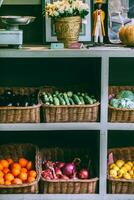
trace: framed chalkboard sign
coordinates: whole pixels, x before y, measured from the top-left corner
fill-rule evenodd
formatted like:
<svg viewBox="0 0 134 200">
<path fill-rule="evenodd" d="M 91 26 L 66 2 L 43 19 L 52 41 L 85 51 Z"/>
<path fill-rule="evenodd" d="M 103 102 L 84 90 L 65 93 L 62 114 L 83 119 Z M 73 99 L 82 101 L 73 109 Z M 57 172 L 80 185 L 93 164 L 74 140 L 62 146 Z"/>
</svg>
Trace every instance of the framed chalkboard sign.
<svg viewBox="0 0 134 200">
<path fill-rule="evenodd" d="M 87 3 L 88 3 L 89 7 L 89 12 L 87 16 L 82 21 L 81 28 L 80 32 L 79 41 L 84 41 L 82 42 L 86 41 L 90 42 L 92 37 L 91 36 L 91 9 L 92 11 L 91 6 L 92 8 L 91 1 L 93 0 L 82 0 Z M 57 40 L 55 29 L 54 22 L 51 18 L 49 18 L 46 16 L 44 16 L 43 19 L 43 39 L 44 43 L 49 42 L 56 42 Z M 51 3 L 54 1 L 52 0 L 42 0 L 42 13 L 44 10 L 46 2 L 47 3 Z"/>
<path fill-rule="evenodd" d="M 134 20 L 133 21 L 134 15 L 134 4 L 133 0 L 108 0 L 108 33 L 109 41 L 112 43 L 120 43 L 119 36 L 119 29 L 122 27 L 120 26 L 125 26 L 129 24 L 132 24 Z"/>
</svg>

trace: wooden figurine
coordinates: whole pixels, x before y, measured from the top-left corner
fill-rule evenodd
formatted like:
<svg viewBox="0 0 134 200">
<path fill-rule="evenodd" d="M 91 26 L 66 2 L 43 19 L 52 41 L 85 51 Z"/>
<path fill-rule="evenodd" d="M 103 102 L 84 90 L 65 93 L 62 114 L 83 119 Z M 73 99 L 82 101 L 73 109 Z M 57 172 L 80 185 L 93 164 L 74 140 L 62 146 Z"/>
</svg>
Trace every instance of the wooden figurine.
<svg viewBox="0 0 134 200">
<path fill-rule="evenodd" d="M 93 13 L 93 32 L 92 34 L 94 38 L 94 43 L 98 45 L 101 44 L 103 44 L 103 38 L 105 35 L 105 29 L 104 25 L 105 13 L 101 8 L 103 3 L 103 0 L 95 0 L 96 9 Z"/>
</svg>

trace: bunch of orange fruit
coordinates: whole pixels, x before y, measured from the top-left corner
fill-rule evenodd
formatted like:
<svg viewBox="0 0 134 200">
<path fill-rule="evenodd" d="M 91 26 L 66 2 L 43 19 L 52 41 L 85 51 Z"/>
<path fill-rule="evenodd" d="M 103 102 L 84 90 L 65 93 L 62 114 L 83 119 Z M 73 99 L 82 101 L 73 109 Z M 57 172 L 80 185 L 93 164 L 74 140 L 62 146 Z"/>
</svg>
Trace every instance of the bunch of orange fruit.
<svg viewBox="0 0 134 200">
<path fill-rule="evenodd" d="M 35 181 L 37 174 L 35 170 L 33 170 L 32 165 L 33 165 L 31 161 L 30 161 L 25 158 L 19 158 L 18 162 L 14 162 L 11 158 L 7 159 L 4 159 L 0 160 L 0 185 L 6 185 L 17 184 L 30 183 L 34 181 Z"/>
</svg>

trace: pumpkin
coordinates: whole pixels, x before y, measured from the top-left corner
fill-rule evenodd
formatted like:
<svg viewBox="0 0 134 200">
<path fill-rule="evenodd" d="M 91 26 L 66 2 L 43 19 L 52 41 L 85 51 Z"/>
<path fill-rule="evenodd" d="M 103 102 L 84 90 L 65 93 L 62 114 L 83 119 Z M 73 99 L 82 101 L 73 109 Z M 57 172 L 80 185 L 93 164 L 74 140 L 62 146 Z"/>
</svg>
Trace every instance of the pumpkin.
<svg viewBox="0 0 134 200">
<path fill-rule="evenodd" d="M 134 25 L 127 25 L 129 26 L 124 26 L 120 28 L 119 33 L 119 37 L 122 43 L 128 46 L 134 46 Z"/>
</svg>

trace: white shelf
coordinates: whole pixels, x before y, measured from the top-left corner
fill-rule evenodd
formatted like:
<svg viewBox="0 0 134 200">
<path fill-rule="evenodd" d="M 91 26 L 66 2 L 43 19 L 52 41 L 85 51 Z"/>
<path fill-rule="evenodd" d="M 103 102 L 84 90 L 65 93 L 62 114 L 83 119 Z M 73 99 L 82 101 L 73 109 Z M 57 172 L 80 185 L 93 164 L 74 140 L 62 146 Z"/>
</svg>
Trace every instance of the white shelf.
<svg viewBox="0 0 134 200">
<path fill-rule="evenodd" d="M 108 194 L 104 195 L 98 194 L 18 194 L 14 195 L 12 194 L 9 194 L 5 195 L 0 195 L 0 200 L 14 200 L 12 199 L 21 200 L 91 200 L 89 199 L 94 200 L 134 200 L 134 195 L 126 195 L 128 194 L 118 195 Z"/>
<path fill-rule="evenodd" d="M 89 49 L 84 49 L 76 50 L 70 49 L 56 50 L 52 50 L 45 46 L 26 46 L 21 49 L 10 49 L 6 48 L 4 49 L 0 48 L 0 58 L 62 58 L 72 58 L 70 57 L 79 58 L 101 58 L 101 96 L 100 117 L 101 121 L 97 123 L 51 123 L 29 124 L 0 124 L 0 131 L 10 131 L 8 132 L 17 131 L 31 131 L 31 134 L 33 133 L 32 131 L 42 131 L 43 135 L 45 131 L 66 130 L 100 130 L 100 154 L 99 189 L 99 194 L 65 194 L 32 194 L 34 195 L 29 194 L 9 195 L 0 195 L 0 200 L 13 200 L 11 199 L 18 200 L 90 200 L 88 199 L 95 200 L 134 200 L 134 195 L 123 194 L 123 195 L 119 194 L 119 195 L 106 194 L 106 188 L 107 182 L 106 178 L 107 164 L 107 142 L 108 130 L 129 130 L 134 131 L 134 123 L 111 123 L 107 122 L 108 110 L 108 92 L 109 70 L 109 58 L 118 58 L 118 57 L 122 58 L 126 57 L 130 58 L 134 58 L 134 48 L 114 47 L 92 47 Z"/>
<path fill-rule="evenodd" d="M 107 126 L 108 130 L 134 130 L 134 123 L 108 123 L 108 128 Z"/>
<path fill-rule="evenodd" d="M 100 123 L 40 123 L 38 124 L 34 123 L 28 124 L 30 123 L 26 124 L 21 123 L 19 124 L 15 124 L 11 123 L 13 124 L 0 124 L 0 131 L 46 131 L 63 130 L 100 130 Z"/>
<path fill-rule="evenodd" d="M 15 58 L 19 57 L 24 58 L 32 57 L 30 58 L 40 58 L 53 57 L 58 58 L 63 57 L 94 57 L 94 58 L 98 57 L 102 58 L 100 57 L 133 57 L 134 55 L 134 49 L 130 48 L 118 47 L 92 47 L 89 49 L 61 49 L 57 50 L 49 49 L 48 46 L 25 46 L 24 48 L 18 49 L 0 48 L 0 57 L 11 58 L 15 57 Z"/>
</svg>

